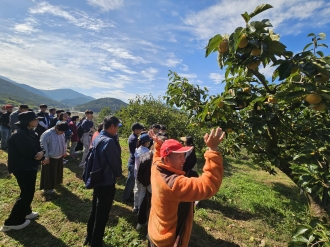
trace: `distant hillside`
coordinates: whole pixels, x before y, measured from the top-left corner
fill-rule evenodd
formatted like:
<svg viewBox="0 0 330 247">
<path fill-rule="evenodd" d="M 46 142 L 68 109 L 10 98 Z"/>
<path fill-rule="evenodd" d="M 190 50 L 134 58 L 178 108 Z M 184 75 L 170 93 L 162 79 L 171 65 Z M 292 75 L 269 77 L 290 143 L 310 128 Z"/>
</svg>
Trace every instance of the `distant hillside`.
<svg viewBox="0 0 330 247">
<path fill-rule="evenodd" d="M 40 104 L 46 104 L 50 107 L 57 107 L 66 108 L 67 106 L 62 103 L 56 101 L 39 95 L 31 92 L 13 83 L 6 80 L 0 78 L 0 105 L 2 105 L 8 103 L 14 104 L 16 106 L 23 103 L 29 105 L 29 107 L 38 108 Z"/>
<path fill-rule="evenodd" d="M 59 101 L 62 102 L 64 104 L 69 105 L 67 106 L 73 107 L 80 104 L 84 104 L 89 102 L 94 99 L 92 98 L 93 99 L 89 99 L 92 97 L 84 96 L 85 97 L 81 97 L 70 99 L 66 99 Z"/>
<path fill-rule="evenodd" d="M 75 109 L 80 111 L 84 111 L 88 109 L 93 111 L 94 112 L 99 112 L 105 107 L 110 107 L 111 111 L 114 112 L 118 110 L 127 105 L 128 104 L 118 99 L 112 98 L 99 98 L 101 99 L 94 100 L 90 102 L 83 104 L 82 104 L 75 106 Z"/>
<path fill-rule="evenodd" d="M 49 96 L 41 91 L 41 90 L 35 88 L 25 84 L 22 84 L 11 81 L 12 83 L 16 84 L 16 85 L 21 87 L 31 92 L 47 98 L 49 98 Z"/>
<path fill-rule="evenodd" d="M 70 99 L 81 98 L 87 98 L 85 99 L 88 100 L 83 103 L 88 102 L 94 100 L 95 98 L 79 93 L 71 89 L 56 89 L 54 90 L 40 90 L 44 93 L 49 97 L 54 100 L 59 101 Z"/>
</svg>

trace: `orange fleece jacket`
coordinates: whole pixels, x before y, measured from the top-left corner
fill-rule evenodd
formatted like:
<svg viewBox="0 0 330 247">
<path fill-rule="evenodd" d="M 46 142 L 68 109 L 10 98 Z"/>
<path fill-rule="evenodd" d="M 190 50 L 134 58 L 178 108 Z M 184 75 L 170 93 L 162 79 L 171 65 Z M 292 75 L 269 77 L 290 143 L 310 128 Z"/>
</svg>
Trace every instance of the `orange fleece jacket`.
<svg viewBox="0 0 330 247">
<path fill-rule="evenodd" d="M 206 151 L 204 155 L 206 161 L 203 169 L 204 173 L 200 177 L 196 178 L 195 177 L 189 178 L 184 176 L 185 172 L 181 170 L 177 170 L 162 163 L 160 155 L 160 146 L 156 142 L 151 175 L 152 196 L 151 203 L 151 207 L 148 225 L 148 233 L 149 237 L 154 244 L 159 247 L 173 247 L 176 239 L 177 215 L 179 202 L 191 202 L 203 200 L 211 197 L 217 193 L 221 184 L 223 176 L 223 159 L 219 152 L 211 151 Z M 191 233 L 193 218 L 193 203 L 187 218 L 181 246 L 184 247 L 188 246 Z M 174 182 L 172 189 L 167 185 L 157 167 L 158 166 L 175 173 L 179 175 Z"/>
</svg>

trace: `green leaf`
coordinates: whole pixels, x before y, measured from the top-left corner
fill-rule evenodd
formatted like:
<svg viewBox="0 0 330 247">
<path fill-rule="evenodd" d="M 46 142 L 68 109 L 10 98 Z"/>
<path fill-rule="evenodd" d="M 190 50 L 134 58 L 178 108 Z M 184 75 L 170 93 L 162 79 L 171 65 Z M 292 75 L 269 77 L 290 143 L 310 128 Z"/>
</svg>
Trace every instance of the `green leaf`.
<svg viewBox="0 0 330 247">
<path fill-rule="evenodd" d="M 294 156 L 293 160 L 296 160 L 300 158 L 300 157 L 304 157 L 307 155 L 302 153 L 301 154 L 297 154 L 299 155 Z"/>
<path fill-rule="evenodd" d="M 306 95 L 306 91 L 302 90 L 297 91 L 289 92 L 285 97 L 285 99 L 292 99 Z"/>
<path fill-rule="evenodd" d="M 206 57 L 212 52 L 216 51 L 218 47 L 218 46 L 222 41 L 223 38 L 222 37 L 220 34 L 215 35 L 213 38 L 211 38 L 208 43 L 209 44 L 205 47 L 206 51 L 205 56 Z"/>
<path fill-rule="evenodd" d="M 274 7 L 268 4 L 263 4 L 258 6 L 257 6 L 255 10 L 249 14 L 250 18 L 252 18 L 262 12 L 268 9 L 272 8 Z"/>
<path fill-rule="evenodd" d="M 310 43 L 306 45 L 303 49 L 304 52 L 308 47 L 312 45 L 314 43 Z"/>
<path fill-rule="evenodd" d="M 285 53 L 286 46 L 280 42 L 274 40 L 269 43 L 269 48 L 268 52 L 274 54 L 275 54 L 279 56 L 283 55 L 284 51 Z"/>
<path fill-rule="evenodd" d="M 324 53 L 322 51 L 318 51 L 316 52 L 320 57 L 324 57 Z"/>
<path fill-rule="evenodd" d="M 270 19 L 265 19 L 260 22 L 261 21 L 255 21 L 250 23 L 250 27 L 253 27 L 255 29 L 262 29 L 266 27 L 272 27 L 272 25 L 269 20 Z"/>
<path fill-rule="evenodd" d="M 279 73 L 279 80 L 283 80 L 288 77 L 290 76 L 292 67 L 292 63 L 290 62 L 285 62 L 283 63 L 277 68 Z"/>
<path fill-rule="evenodd" d="M 279 75 L 279 71 L 277 67 L 273 73 L 272 78 L 273 83 Z"/>
<path fill-rule="evenodd" d="M 310 33 L 310 35 L 309 33 L 307 37 L 313 36 L 317 36 L 313 33 Z"/>
<path fill-rule="evenodd" d="M 247 24 L 251 18 L 247 12 L 243 13 L 245 14 L 241 14 L 241 15 Z"/>
<path fill-rule="evenodd" d="M 328 45 L 324 44 L 318 44 L 318 48 L 320 46 L 328 48 Z"/>
<path fill-rule="evenodd" d="M 299 226 L 296 230 L 293 237 L 296 237 L 303 234 L 307 231 L 310 230 L 310 229 L 304 226 Z"/>
</svg>

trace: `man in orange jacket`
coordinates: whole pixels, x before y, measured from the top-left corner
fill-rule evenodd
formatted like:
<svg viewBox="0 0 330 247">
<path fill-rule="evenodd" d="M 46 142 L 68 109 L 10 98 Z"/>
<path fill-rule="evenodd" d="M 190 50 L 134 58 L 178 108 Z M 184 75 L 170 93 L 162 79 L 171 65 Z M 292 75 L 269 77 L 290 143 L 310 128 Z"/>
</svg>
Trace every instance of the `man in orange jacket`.
<svg viewBox="0 0 330 247">
<path fill-rule="evenodd" d="M 184 247 L 188 246 L 191 234 L 193 218 L 193 202 L 203 200 L 211 197 L 216 194 L 222 181 L 223 173 L 223 162 L 222 157 L 218 151 L 218 146 L 223 139 L 225 134 L 220 127 L 215 130 L 213 128 L 210 133 L 204 136 L 204 140 L 208 148 L 204 155 L 206 161 L 203 169 L 204 173 L 198 178 L 193 177 L 191 178 L 184 176 L 183 165 L 185 161 L 185 155 L 194 147 L 184 147 L 176 140 L 170 139 L 163 142 L 156 137 L 150 130 L 149 134 L 155 142 L 155 150 L 151 174 L 152 197 L 151 202 L 151 207 L 148 226 L 149 246 L 154 247 Z"/>
</svg>

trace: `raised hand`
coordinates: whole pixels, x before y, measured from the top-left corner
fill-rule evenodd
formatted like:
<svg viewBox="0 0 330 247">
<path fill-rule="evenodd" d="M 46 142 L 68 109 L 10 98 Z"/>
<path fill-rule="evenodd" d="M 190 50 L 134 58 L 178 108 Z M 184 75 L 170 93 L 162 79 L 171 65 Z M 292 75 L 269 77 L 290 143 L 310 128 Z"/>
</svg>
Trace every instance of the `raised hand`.
<svg viewBox="0 0 330 247">
<path fill-rule="evenodd" d="M 156 136 L 152 130 L 149 130 L 148 133 L 149 137 L 153 139 L 153 141 L 159 144 L 160 145 L 164 144 L 163 143 L 163 141 L 158 138 L 157 135 Z"/>
<path fill-rule="evenodd" d="M 204 137 L 204 140 L 206 145 L 209 149 L 210 150 L 217 151 L 218 149 L 219 144 L 221 143 L 225 136 L 225 131 L 224 133 L 220 127 L 219 126 L 216 130 L 212 129 L 209 135 L 207 132 Z"/>
</svg>

